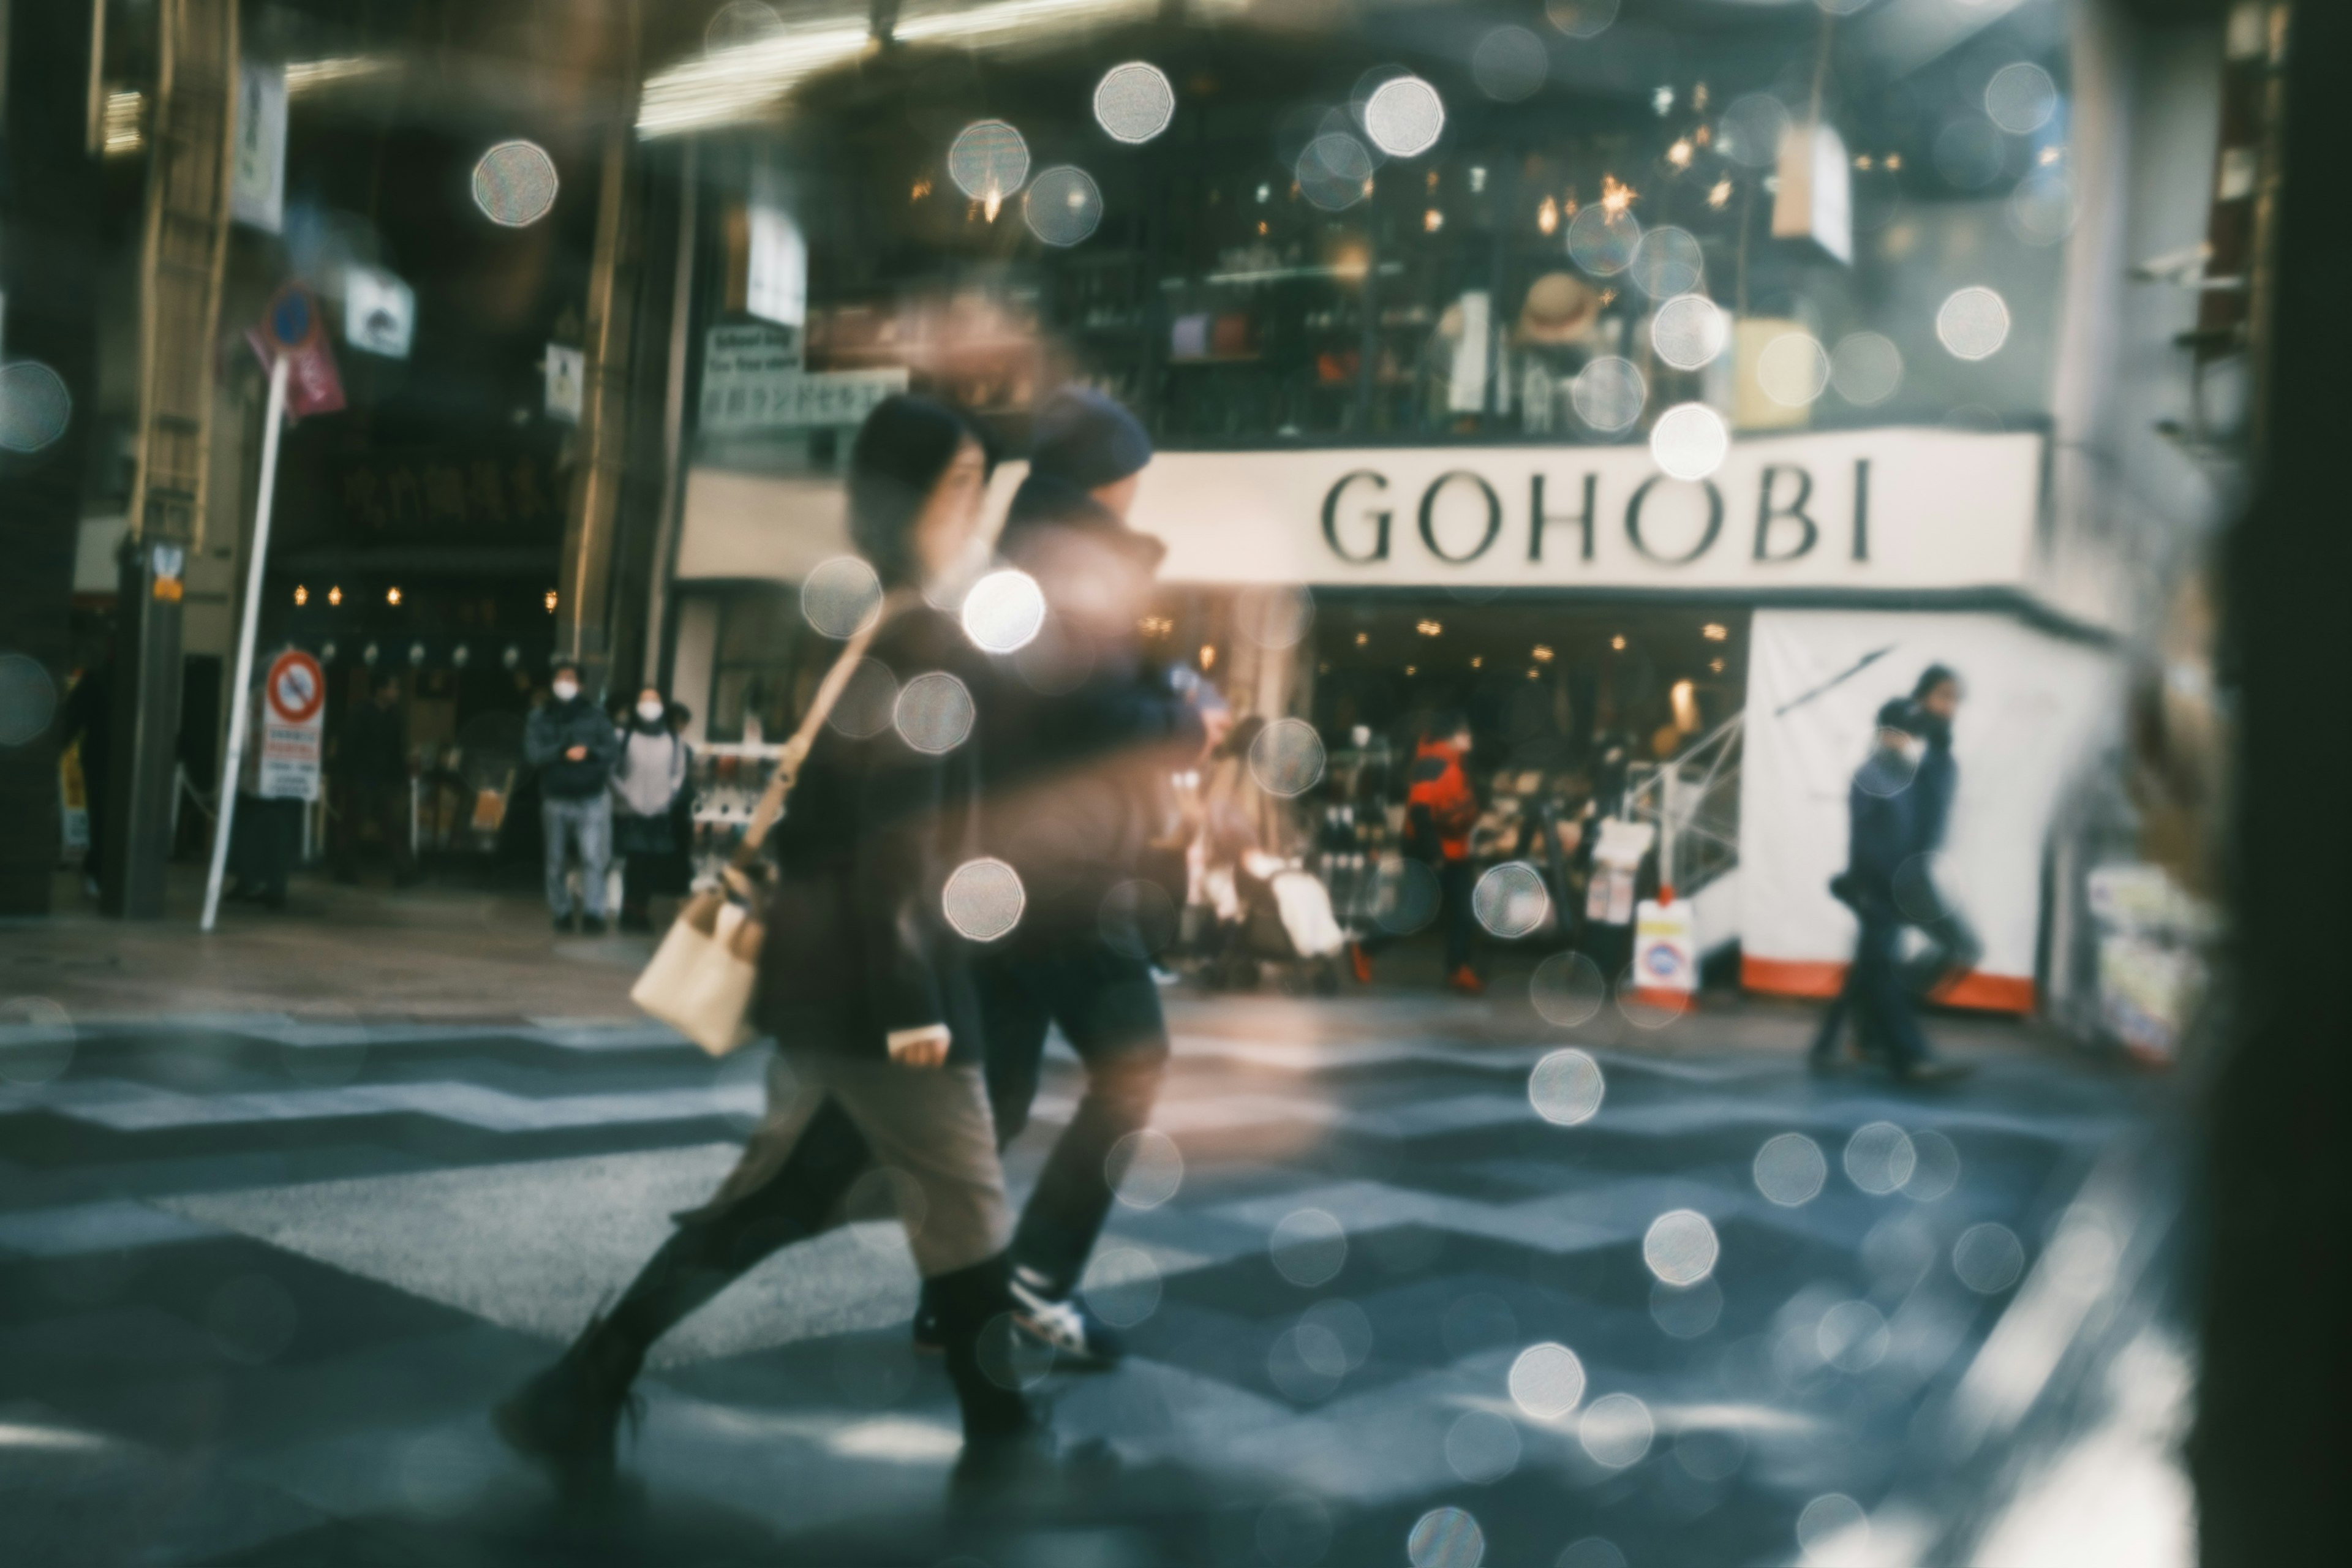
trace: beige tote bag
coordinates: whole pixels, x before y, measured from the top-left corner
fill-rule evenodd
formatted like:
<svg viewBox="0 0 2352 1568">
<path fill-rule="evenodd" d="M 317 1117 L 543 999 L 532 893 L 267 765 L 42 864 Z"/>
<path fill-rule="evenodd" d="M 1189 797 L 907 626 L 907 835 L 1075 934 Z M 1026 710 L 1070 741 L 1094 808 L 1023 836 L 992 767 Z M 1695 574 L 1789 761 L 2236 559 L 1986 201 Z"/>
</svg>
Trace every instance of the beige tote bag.
<svg viewBox="0 0 2352 1568">
<path fill-rule="evenodd" d="M 714 1057 L 725 1056 L 754 1037 L 749 1019 L 756 984 L 756 960 L 764 938 L 764 923 L 752 908 L 759 888 L 751 873 L 816 736 L 889 609 L 887 605 L 853 636 L 825 676 L 809 710 L 788 742 L 718 887 L 697 892 L 688 901 L 630 993 L 632 1002 L 651 1016 L 670 1026 Z"/>
</svg>

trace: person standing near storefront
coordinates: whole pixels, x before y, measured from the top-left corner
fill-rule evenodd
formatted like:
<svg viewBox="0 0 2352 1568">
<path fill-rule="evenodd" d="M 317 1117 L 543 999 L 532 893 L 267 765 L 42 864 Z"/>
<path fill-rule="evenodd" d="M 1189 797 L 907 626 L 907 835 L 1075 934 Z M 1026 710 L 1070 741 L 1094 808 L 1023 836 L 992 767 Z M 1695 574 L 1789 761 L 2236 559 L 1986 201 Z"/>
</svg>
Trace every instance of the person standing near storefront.
<svg viewBox="0 0 2352 1568">
<path fill-rule="evenodd" d="M 614 851 L 623 858 L 623 893 L 618 925 L 624 931 L 650 931 L 650 901 L 679 847 L 675 843 L 673 809 L 685 785 L 688 764 L 687 745 L 667 721 L 667 706 L 656 688 L 642 690 L 628 722 L 613 776 Z"/>
<path fill-rule="evenodd" d="M 505 1442 L 573 1486 L 610 1478 L 621 1415 L 646 1352 L 664 1333 L 775 1250 L 838 1222 L 849 1187 L 877 1162 L 913 1187 L 899 1210 L 938 1321 L 949 1377 L 960 1399 L 966 1445 L 958 1481 L 984 1483 L 1019 1473 L 1039 1434 L 1024 1396 L 986 1375 L 979 1350 L 987 1325 L 1022 1310 L 1008 1289 L 1006 1247 L 1011 1218 L 981 1061 L 984 1038 L 970 942 L 949 923 L 947 882 L 978 853 L 979 748 L 968 736 L 919 744 L 888 723 L 862 739 L 820 726 L 771 846 L 781 872 L 767 913 L 753 1023 L 777 1041 L 767 1119 L 711 1201 L 677 1216 L 677 1228 L 608 1310 L 595 1317 L 562 1358 L 497 1407 L 493 1423 Z M 931 399 L 898 395 L 877 405 L 852 447 L 849 484 L 852 539 L 889 592 L 867 657 L 908 680 L 986 685 L 986 668 L 955 623 L 916 592 L 954 573 L 976 528 L 989 466 L 982 437 L 961 414 Z"/>
<path fill-rule="evenodd" d="M 621 740 L 604 713 L 582 693 L 579 667 L 567 659 L 551 670 L 551 700 L 532 712 L 525 729 L 525 758 L 539 773 L 545 858 L 545 889 L 556 931 L 604 932 L 614 815 L 609 787 Z M 575 845 L 581 867 L 583 915 L 576 916 L 567 881 L 567 860 Z"/>
<path fill-rule="evenodd" d="M 1959 775 L 1952 750 L 1954 722 L 1965 694 L 1960 676 L 1945 665 L 1930 664 L 1915 685 L 1912 700 L 1924 744 L 1913 789 L 1919 795 L 1913 856 L 1898 872 L 1895 893 L 1906 920 L 1924 932 L 1930 945 L 1906 964 L 1906 982 L 1914 997 L 1931 998 L 1949 983 L 1973 968 L 1982 954 L 1981 942 L 1961 911 L 1944 893 L 1935 875 L 1933 857 L 1943 848 Z"/>
<path fill-rule="evenodd" d="M 1406 853 L 1427 863 L 1436 872 L 1445 928 L 1444 971 L 1448 988 L 1465 994 L 1477 994 L 1485 987 L 1471 963 L 1476 927 L 1472 903 L 1475 879 L 1468 842 L 1482 808 L 1465 766 L 1475 742 L 1467 714 L 1444 714 L 1421 738 L 1408 774 Z"/>
<path fill-rule="evenodd" d="M 999 547 L 1005 560 L 1037 581 L 1050 612 L 1055 670 L 1040 681 L 1034 667 L 1003 660 L 979 709 L 991 847 L 1018 872 L 1028 900 L 1020 925 L 979 967 L 991 1099 L 1001 1144 L 1027 1125 L 1049 1026 L 1058 1026 L 1086 1067 L 1087 1090 L 1039 1177 L 1013 1243 L 1013 1285 L 1032 1326 L 1071 1365 L 1107 1367 L 1122 1353 L 1114 1333 L 1076 1304 L 1075 1289 L 1114 1199 L 1112 1150 L 1148 1121 L 1171 1047 L 1149 957 L 1105 939 L 1106 912 L 1139 872 L 1167 773 L 1205 754 L 1228 730 L 1231 714 L 1189 699 L 1144 656 L 1139 627 L 1165 546 L 1126 521 L 1153 448 L 1139 422 L 1111 398 L 1074 387 L 1048 398 L 1034 419 L 1030 471 L 1012 501 Z M 932 1331 L 919 1318 L 919 1342 Z"/>
<path fill-rule="evenodd" d="M 1897 699 L 1884 705 L 1877 715 L 1874 752 L 1855 774 L 1849 790 L 1849 853 L 1847 868 L 1832 883 L 1832 891 L 1853 910 L 1858 923 L 1855 949 L 1843 987 L 1825 1016 L 1809 1060 L 1816 1071 L 1831 1068 L 1847 1011 L 1856 1014 L 1866 1054 L 1879 1057 L 1898 1079 L 1909 1082 L 1942 1081 L 1965 1075 L 1967 1067 L 1935 1057 L 1920 1029 L 1898 960 L 1903 920 L 1895 897 L 1896 874 L 1916 851 L 1921 798 L 1916 787 L 1921 748 L 1919 710 L 1908 700 Z"/>
<path fill-rule="evenodd" d="M 411 835 L 411 788 L 405 721 L 401 710 L 401 687 L 398 676 L 385 672 L 372 683 L 368 700 L 356 706 L 344 721 L 334 756 L 344 801 L 337 843 L 335 880 L 347 884 L 357 884 L 362 834 L 368 825 L 375 826 L 394 867 L 395 887 L 407 887 L 416 880 Z"/>
</svg>

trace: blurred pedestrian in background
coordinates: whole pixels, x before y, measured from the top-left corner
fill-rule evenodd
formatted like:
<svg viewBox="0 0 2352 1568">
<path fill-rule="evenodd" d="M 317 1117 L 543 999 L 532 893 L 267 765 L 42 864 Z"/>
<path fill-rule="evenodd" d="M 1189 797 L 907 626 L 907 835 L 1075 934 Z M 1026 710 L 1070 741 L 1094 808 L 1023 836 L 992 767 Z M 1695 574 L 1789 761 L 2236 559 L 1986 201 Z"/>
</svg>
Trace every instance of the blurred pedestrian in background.
<svg viewBox="0 0 2352 1568">
<path fill-rule="evenodd" d="M 1848 1011 L 1856 1016 L 1865 1054 L 1880 1058 L 1897 1079 L 1919 1083 L 1962 1077 L 1967 1067 L 1934 1057 L 1918 1025 L 1898 961 L 1903 919 L 1895 900 L 1895 877 L 1916 848 L 1921 799 L 1916 784 L 1922 750 L 1920 712 L 1907 699 L 1885 703 L 1877 714 L 1873 752 L 1855 774 L 1849 790 L 1849 853 L 1847 868 L 1832 882 L 1832 892 L 1853 910 L 1859 923 L 1855 950 L 1842 989 L 1825 1015 L 1809 1059 L 1815 1071 L 1834 1067 L 1838 1040 Z"/>
<path fill-rule="evenodd" d="M 555 931 L 602 934 L 605 926 L 606 884 L 612 848 L 613 814 L 609 785 L 620 746 L 619 735 L 601 710 L 582 693 L 579 666 L 562 660 L 551 670 L 551 700 L 530 715 L 525 732 L 525 758 L 538 773 L 545 856 L 545 887 Z M 576 912 L 568 885 L 568 859 L 575 847 L 581 866 L 583 915 Z"/>
<path fill-rule="evenodd" d="M 1480 993 L 1484 985 L 1471 963 L 1477 927 L 1471 901 L 1476 877 L 1469 854 L 1469 837 L 1480 816 L 1480 804 L 1465 765 L 1475 743 L 1467 714 L 1452 712 L 1441 715 L 1421 737 L 1409 773 L 1404 853 L 1429 865 L 1437 874 L 1444 927 L 1444 967 L 1447 987 L 1468 995 Z"/>
<path fill-rule="evenodd" d="M 667 703 L 657 689 L 649 686 L 641 691 L 625 730 L 613 775 L 614 852 L 623 857 L 623 894 L 618 924 L 623 931 L 650 931 L 650 902 L 671 859 L 677 854 L 673 809 L 685 787 L 688 749 L 668 722 Z"/>
<path fill-rule="evenodd" d="M 290 874 L 299 854 L 302 813 L 309 804 L 298 798 L 265 798 L 260 793 L 261 739 L 258 733 L 248 741 L 241 757 L 227 868 L 234 880 L 227 896 L 235 900 L 257 903 L 275 911 L 286 908 Z M 267 725 L 264 682 L 256 680 L 250 697 L 250 712 L 257 716 L 257 730 Z"/>
<path fill-rule="evenodd" d="M 1898 872 L 1895 894 L 1905 919 L 1926 935 L 1928 946 L 1906 963 L 1906 983 L 1914 996 L 1929 999 L 1976 965 L 1982 955 L 1981 942 L 1961 911 L 1944 891 L 1936 874 L 1935 858 L 1946 841 L 1951 810 L 1958 787 L 1958 772 L 1952 750 L 1954 722 L 1966 692 L 1958 674 L 1942 664 L 1931 664 L 1916 682 L 1912 700 L 1923 746 L 1914 788 L 1918 795 L 1913 851 Z"/>
<path fill-rule="evenodd" d="M 85 669 L 68 695 L 61 718 L 58 740 L 59 751 L 79 745 L 79 758 L 83 784 L 88 839 L 82 864 L 85 890 L 93 900 L 100 896 L 106 848 L 105 826 L 108 816 L 108 792 L 111 776 L 112 652 L 110 644 Z"/>
<path fill-rule="evenodd" d="M 1003 662 L 979 711 L 990 847 L 1017 870 L 1028 900 L 1019 928 L 983 958 L 979 977 L 987 1035 L 989 1090 L 1000 1144 L 1024 1129 L 1038 1087 L 1047 1030 L 1056 1025 L 1086 1067 L 1087 1090 L 1039 1176 L 1013 1243 L 1013 1288 L 1059 1357 L 1076 1367 L 1108 1367 L 1122 1354 L 1114 1332 L 1078 1305 L 1075 1289 L 1115 1197 L 1112 1150 L 1149 1121 L 1170 1049 L 1149 952 L 1106 938 L 1106 926 L 1144 925 L 1113 906 L 1135 899 L 1142 856 L 1158 829 L 1167 772 L 1201 758 L 1231 726 L 1230 711 L 1194 701 L 1144 655 L 1139 629 L 1165 545 L 1127 523 L 1152 446 L 1140 423 L 1116 401 L 1087 388 L 1066 388 L 1045 402 L 1034 421 L 1030 470 L 1011 503 L 998 549 L 1006 561 L 1035 579 L 1046 601 L 1051 643 L 1029 663 Z M 927 1311 L 917 1320 L 919 1342 L 935 1332 Z"/>
<path fill-rule="evenodd" d="M 678 1227 L 609 1310 L 593 1321 L 562 1359 L 498 1408 L 496 1426 L 509 1443 L 572 1483 L 610 1476 L 620 1415 L 646 1351 L 662 1334 L 777 1248 L 837 1223 L 852 1184 L 877 1163 L 914 1189 L 898 1203 L 961 1408 L 967 1447 L 960 1479 L 987 1479 L 1028 1454 L 1035 1423 L 1023 1395 L 985 1374 L 979 1352 L 985 1327 L 1021 1310 L 1008 1289 L 1005 1248 L 1011 1220 L 982 1068 L 982 1020 L 970 943 L 944 918 L 944 887 L 951 872 L 978 855 L 979 749 L 966 739 L 941 749 L 918 748 L 888 722 L 857 741 L 834 726 L 818 728 L 784 817 L 768 841 L 781 869 L 761 953 L 755 1024 L 776 1039 L 767 1120 L 711 1201 L 677 1216 Z M 934 400 L 898 395 L 877 405 L 852 446 L 849 481 L 852 539 L 889 592 L 868 656 L 909 682 L 939 674 L 971 689 L 988 677 L 962 631 L 918 591 L 949 578 L 968 557 L 990 467 L 984 440 L 961 414 Z"/>
<path fill-rule="evenodd" d="M 373 680 L 368 699 L 354 707 L 343 721 L 334 757 L 343 805 L 336 841 L 335 880 L 347 884 L 357 884 L 362 836 L 371 825 L 377 831 L 394 868 L 395 887 L 407 887 L 416 880 L 411 834 L 411 788 L 405 719 L 401 707 L 402 689 L 398 676 L 385 672 Z"/>
</svg>

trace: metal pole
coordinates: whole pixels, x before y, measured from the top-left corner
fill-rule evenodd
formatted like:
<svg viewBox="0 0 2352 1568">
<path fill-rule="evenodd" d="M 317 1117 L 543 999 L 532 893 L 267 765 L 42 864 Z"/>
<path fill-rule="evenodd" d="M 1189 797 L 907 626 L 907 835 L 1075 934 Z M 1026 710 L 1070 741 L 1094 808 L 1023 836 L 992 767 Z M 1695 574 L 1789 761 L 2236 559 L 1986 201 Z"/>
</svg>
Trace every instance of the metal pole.
<svg viewBox="0 0 2352 1568">
<path fill-rule="evenodd" d="M 271 363 L 258 493 L 232 694 L 232 711 L 224 761 L 215 840 L 200 929 L 209 933 L 215 927 L 235 814 L 236 786 L 249 725 L 249 690 L 286 397 L 289 361 L 281 354 Z"/>
</svg>

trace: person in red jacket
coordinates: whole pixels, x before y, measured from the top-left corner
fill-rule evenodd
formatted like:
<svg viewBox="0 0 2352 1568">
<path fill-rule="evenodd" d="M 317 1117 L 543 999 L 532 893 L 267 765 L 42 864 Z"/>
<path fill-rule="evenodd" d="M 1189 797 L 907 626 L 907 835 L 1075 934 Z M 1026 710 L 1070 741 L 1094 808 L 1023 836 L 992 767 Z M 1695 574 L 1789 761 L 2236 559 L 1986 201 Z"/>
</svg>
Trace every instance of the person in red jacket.
<svg viewBox="0 0 2352 1568">
<path fill-rule="evenodd" d="M 1475 873 L 1469 856 L 1469 837 L 1482 809 L 1465 766 L 1474 742 L 1467 715 L 1449 712 L 1430 727 L 1419 742 L 1408 776 L 1406 853 L 1429 864 L 1437 873 L 1446 929 L 1444 967 L 1450 989 L 1474 994 L 1484 988 L 1470 962 L 1475 925 L 1471 905 Z"/>
</svg>

